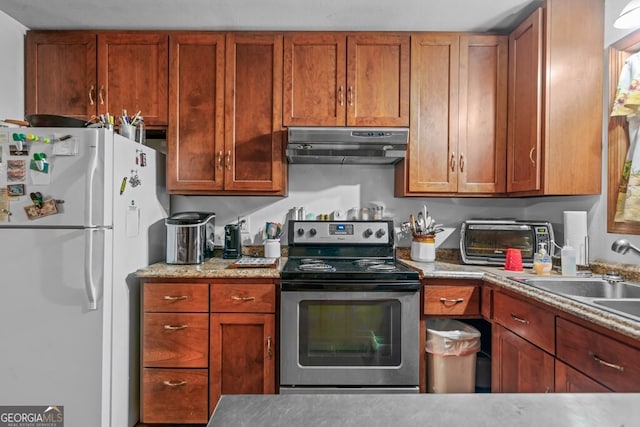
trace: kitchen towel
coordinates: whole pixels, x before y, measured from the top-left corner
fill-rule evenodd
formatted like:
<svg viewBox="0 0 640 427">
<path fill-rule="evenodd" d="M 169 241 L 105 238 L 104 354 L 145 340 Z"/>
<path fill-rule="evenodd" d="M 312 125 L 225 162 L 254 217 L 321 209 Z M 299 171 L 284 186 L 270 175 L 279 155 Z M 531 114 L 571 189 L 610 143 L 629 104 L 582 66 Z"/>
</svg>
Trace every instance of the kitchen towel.
<svg viewBox="0 0 640 427">
<path fill-rule="evenodd" d="M 563 211 L 564 223 L 564 243 L 567 244 L 567 241 L 576 251 L 576 265 L 588 265 L 588 259 L 587 214 L 586 211 Z"/>
</svg>

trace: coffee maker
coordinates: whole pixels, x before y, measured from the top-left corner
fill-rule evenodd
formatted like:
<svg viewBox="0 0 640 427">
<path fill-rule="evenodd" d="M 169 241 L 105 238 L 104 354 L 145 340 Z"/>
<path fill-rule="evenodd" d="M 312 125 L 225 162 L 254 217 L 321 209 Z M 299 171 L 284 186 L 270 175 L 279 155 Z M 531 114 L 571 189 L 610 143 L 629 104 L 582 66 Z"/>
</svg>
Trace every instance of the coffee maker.
<svg viewBox="0 0 640 427">
<path fill-rule="evenodd" d="M 239 224 L 227 224 L 224 228 L 224 240 L 223 259 L 233 259 L 240 258 L 242 254 L 241 232 Z"/>
</svg>

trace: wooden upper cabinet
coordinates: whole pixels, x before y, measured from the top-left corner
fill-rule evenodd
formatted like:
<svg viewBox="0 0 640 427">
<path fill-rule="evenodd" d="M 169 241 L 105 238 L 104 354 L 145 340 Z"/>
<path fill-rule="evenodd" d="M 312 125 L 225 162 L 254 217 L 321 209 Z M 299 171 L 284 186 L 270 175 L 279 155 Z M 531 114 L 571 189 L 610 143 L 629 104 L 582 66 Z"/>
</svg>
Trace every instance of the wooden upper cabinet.
<svg viewBox="0 0 640 427">
<path fill-rule="evenodd" d="M 601 190 L 603 89 L 603 52 L 604 0 L 548 0 L 510 34 L 509 98 L 508 119 L 508 192 L 526 195 L 562 195 L 599 194 Z M 584 11 L 576 15 L 575 10 Z"/>
<path fill-rule="evenodd" d="M 170 192 L 207 191 L 218 191 L 223 189 L 224 181 L 224 65 L 225 37 L 224 33 L 190 33 L 186 34 L 172 34 L 170 38 L 169 125 L 167 135 L 167 187 Z"/>
<path fill-rule="evenodd" d="M 541 86 L 543 59 L 542 53 L 543 41 L 543 9 L 538 9 L 523 22 L 509 35 L 510 58 L 509 63 L 509 87 L 508 110 L 509 121 L 508 136 L 508 181 L 507 188 L 508 192 L 531 191 L 540 190 L 541 178 L 542 86 Z"/>
<path fill-rule="evenodd" d="M 434 193 L 501 193 L 505 191 L 505 181 L 507 40 L 505 36 L 421 33 L 412 36 L 411 57 L 411 119 L 410 142 L 407 158 L 396 166 L 396 197 Z"/>
<path fill-rule="evenodd" d="M 391 33 L 366 33 L 350 34 L 333 33 L 287 33 L 284 38 L 284 84 L 283 125 L 289 126 L 409 126 L 409 60 L 410 36 Z"/>
<path fill-rule="evenodd" d="M 25 114 L 55 114 L 87 119 L 98 112 L 96 61 L 97 43 L 95 33 L 83 32 L 28 31 L 26 35 L 25 48 L 26 93 L 25 104 Z"/>
<path fill-rule="evenodd" d="M 26 114 L 54 114 L 89 119 L 93 116 L 108 113 L 119 116 L 124 108 L 130 116 L 140 110 L 147 125 L 167 125 L 168 45 L 167 33 L 134 32 L 42 31 L 28 31 L 26 38 L 25 68 L 26 72 Z"/>
<path fill-rule="evenodd" d="M 282 89 L 283 39 L 281 34 L 228 33 L 226 44 L 225 142 L 225 189 L 240 191 L 255 191 L 276 194 L 284 194 L 286 179 L 286 160 L 284 156 L 282 117 Z"/>
<path fill-rule="evenodd" d="M 247 193 L 276 195 L 284 194 L 286 185 L 286 162 L 284 155 L 281 119 L 282 91 L 282 34 L 196 32 L 171 34 L 170 39 L 170 125 L 168 129 L 167 188 L 173 194 L 214 194 Z"/>
<path fill-rule="evenodd" d="M 125 109 L 130 116 L 140 110 L 146 125 L 166 125 L 168 102 L 167 92 L 168 80 L 168 37 L 167 33 L 113 32 L 105 32 L 98 35 L 98 92 L 99 102 L 104 97 L 104 105 L 100 104 L 99 113 L 108 112 L 113 115 L 119 115 Z"/>
</svg>

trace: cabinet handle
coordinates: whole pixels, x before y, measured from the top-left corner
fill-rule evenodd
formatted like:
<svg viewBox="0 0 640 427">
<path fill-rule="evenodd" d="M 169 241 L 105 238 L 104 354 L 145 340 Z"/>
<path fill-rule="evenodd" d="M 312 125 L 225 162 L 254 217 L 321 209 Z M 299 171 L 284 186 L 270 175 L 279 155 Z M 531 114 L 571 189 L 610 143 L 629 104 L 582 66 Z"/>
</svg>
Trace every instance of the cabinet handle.
<svg viewBox="0 0 640 427">
<path fill-rule="evenodd" d="M 601 365 L 614 369 L 620 372 L 624 372 L 624 368 L 625 367 L 608 362 L 607 362 L 599 358 L 595 353 L 591 352 L 589 352 L 589 356 L 595 361 Z"/>
<path fill-rule="evenodd" d="M 453 152 L 451 153 L 450 164 L 451 172 L 455 172 L 456 161 L 455 158 L 455 152 Z"/>
<path fill-rule="evenodd" d="M 226 161 L 226 166 L 227 170 L 231 170 L 231 150 L 229 150 L 228 152 L 227 150 Z"/>
<path fill-rule="evenodd" d="M 464 154 L 462 153 L 460 153 L 459 165 L 460 167 L 460 172 L 464 172 Z"/>
<path fill-rule="evenodd" d="M 217 166 L 218 170 L 222 170 L 223 169 L 222 162 L 223 156 L 223 152 L 222 150 L 218 152 L 217 161 Z"/>
<path fill-rule="evenodd" d="M 94 105 L 93 94 L 94 88 L 95 90 L 94 85 L 91 85 L 89 92 L 89 95 L 90 105 Z"/>
<path fill-rule="evenodd" d="M 235 301 L 251 301 L 255 300 L 255 297 L 247 297 L 231 296 L 231 299 Z"/>
<path fill-rule="evenodd" d="M 535 151 L 536 147 L 532 147 L 530 151 L 529 156 L 531 162 L 534 167 L 536 163 L 534 159 L 533 158 L 533 154 Z"/>
<path fill-rule="evenodd" d="M 272 338 L 270 335 L 267 339 L 267 355 L 268 359 L 272 359 Z"/>
<path fill-rule="evenodd" d="M 353 96 L 354 98 L 353 91 L 353 86 L 349 86 L 349 106 L 353 107 Z"/>
<path fill-rule="evenodd" d="M 167 330 L 182 330 L 188 328 L 188 325 L 164 325 L 164 329 Z"/>
<path fill-rule="evenodd" d="M 164 300 L 169 301 L 175 301 L 184 300 L 188 299 L 188 296 L 184 295 L 178 296 L 173 296 L 165 295 L 164 298 Z"/>
<path fill-rule="evenodd" d="M 446 298 L 442 297 L 441 299 L 440 297 L 440 302 L 444 305 L 455 305 L 459 303 L 463 303 L 464 301 L 464 299 L 463 298 L 451 299 Z"/>
<path fill-rule="evenodd" d="M 342 86 L 340 86 L 338 90 L 339 98 L 339 104 L 340 106 L 344 106 L 344 87 Z"/>
<path fill-rule="evenodd" d="M 104 96 L 103 98 L 104 85 L 101 85 L 98 96 L 99 94 L 100 105 L 104 105 Z"/>
<path fill-rule="evenodd" d="M 518 322 L 525 324 L 529 324 L 529 321 L 518 316 L 512 313 L 511 314 L 512 319 Z"/>
<path fill-rule="evenodd" d="M 165 380 L 167 381 L 163 381 L 163 384 L 168 386 L 171 387 L 176 387 L 185 385 L 188 383 L 185 381 L 173 381 Z"/>
</svg>

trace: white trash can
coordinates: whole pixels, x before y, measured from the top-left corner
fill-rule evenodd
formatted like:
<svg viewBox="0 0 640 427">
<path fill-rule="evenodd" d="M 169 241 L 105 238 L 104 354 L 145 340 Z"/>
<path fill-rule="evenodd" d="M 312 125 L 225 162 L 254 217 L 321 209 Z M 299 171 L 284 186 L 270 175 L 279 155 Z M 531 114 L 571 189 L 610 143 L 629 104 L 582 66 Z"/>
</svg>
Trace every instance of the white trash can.
<svg viewBox="0 0 640 427">
<path fill-rule="evenodd" d="M 442 318 L 427 319 L 427 337 L 426 341 L 427 363 L 427 391 L 431 393 L 471 393 L 475 392 L 476 366 L 476 355 L 480 348 L 480 332 L 475 328 L 458 320 Z"/>
</svg>

